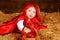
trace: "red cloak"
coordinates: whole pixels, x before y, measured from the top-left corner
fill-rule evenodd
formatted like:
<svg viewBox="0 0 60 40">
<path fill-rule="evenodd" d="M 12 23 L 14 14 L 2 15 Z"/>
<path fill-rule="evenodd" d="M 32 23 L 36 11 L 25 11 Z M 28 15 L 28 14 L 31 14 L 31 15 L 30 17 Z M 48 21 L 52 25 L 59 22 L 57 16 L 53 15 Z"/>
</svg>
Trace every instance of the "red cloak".
<svg viewBox="0 0 60 40">
<path fill-rule="evenodd" d="M 44 28 L 45 28 L 47 27 L 43 25 L 39 25 L 40 21 L 41 23 L 40 11 L 38 5 L 30 3 L 28 4 L 23 8 L 22 13 L 23 14 L 21 14 L 17 17 L 7 22 L 5 22 L 1 25 L 3 26 L 0 26 L 0 34 L 6 34 L 12 32 L 14 29 L 15 31 L 15 29 L 17 25 L 16 25 L 18 21 L 23 20 L 24 20 L 24 25 L 26 26 L 28 24 L 33 26 L 38 30 Z M 30 20 L 32 21 L 28 21 L 28 19 L 26 15 L 26 10 L 30 7 L 31 7 L 34 6 L 36 10 L 36 16 L 35 17 Z M 34 32 L 33 29 L 28 26 L 27 27 L 31 29 L 31 32 Z M 20 30 L 20 32 L 21 32 L 21 31 Z"/>
</svg>

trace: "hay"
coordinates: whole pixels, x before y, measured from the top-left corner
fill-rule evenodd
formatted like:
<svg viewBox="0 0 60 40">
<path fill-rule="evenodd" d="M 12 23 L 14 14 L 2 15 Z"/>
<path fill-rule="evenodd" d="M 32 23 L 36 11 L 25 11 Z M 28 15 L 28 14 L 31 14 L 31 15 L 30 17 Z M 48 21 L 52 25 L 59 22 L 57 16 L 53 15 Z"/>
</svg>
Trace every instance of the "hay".
<svg viewBox="0 0 60 40">
<path fill-rule="evenodd" d="M 39 30 L 39 35 L 41 36 L 41 40 L 60 40 L 60 16 L 59 12 L 49 13 L 41 12 L 41 16 L 43 21 L 42 20 L 42 24 L 47 26 L 47 29 L 43 29 Z M 6 14 L 5 14 L 2 12 L 0 12 L 0 25 L 2 25 L 2 23 L 10 20 L 15 17 L 19 15 L 19 13 Z M 0 40 L 17 40 L 19 37 L 19 40 L 20 40 L 20 36 L 19 35 L 21 34 L 17 33 L 8 33 L 10 34 L 0 35 Z"/>
</svg>

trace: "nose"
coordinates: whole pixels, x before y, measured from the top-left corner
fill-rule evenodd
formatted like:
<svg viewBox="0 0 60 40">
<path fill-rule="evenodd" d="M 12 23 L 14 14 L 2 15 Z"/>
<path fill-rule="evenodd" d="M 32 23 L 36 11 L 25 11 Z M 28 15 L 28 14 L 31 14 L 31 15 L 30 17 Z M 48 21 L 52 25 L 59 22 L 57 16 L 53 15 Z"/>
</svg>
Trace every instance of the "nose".
<svg viewBox="0 0 60 40">
<path fill-rule="evenodd" d="M 33 13 L 30 14 L 33 15 Z"/>
<path fill-rule="evenodd" d="M 33 12 L 30 13 L 33 14 Z"/>
</svg>

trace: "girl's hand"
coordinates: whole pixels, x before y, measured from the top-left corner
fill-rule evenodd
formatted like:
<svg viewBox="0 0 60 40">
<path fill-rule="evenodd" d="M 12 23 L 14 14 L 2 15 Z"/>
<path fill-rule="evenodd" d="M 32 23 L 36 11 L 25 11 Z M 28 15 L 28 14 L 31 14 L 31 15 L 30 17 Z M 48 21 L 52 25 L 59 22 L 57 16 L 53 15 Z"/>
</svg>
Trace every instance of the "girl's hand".
<svg viewBox="0 0 60 40">
<path fill-rule="evenodd" d="M 25 27 L 23 31 L 27 33 L 32 31 L 29 29 L 29 28 Z"/>
</svg>

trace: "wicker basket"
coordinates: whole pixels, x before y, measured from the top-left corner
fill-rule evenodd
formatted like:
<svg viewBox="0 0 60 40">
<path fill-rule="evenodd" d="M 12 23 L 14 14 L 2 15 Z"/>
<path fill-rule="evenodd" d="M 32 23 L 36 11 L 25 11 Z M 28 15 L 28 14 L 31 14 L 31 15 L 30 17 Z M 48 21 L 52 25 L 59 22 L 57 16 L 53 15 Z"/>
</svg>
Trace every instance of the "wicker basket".
<svg viewBox="0 0 60 40">
<path fill-rule="evenodd" d="M 33 27 L 31 27 L 35 30 L 36 36 L 35 38 L 20 38 L 20 40 L 40 40 L 40 37 L 37 30 Z"/>
</svg>

